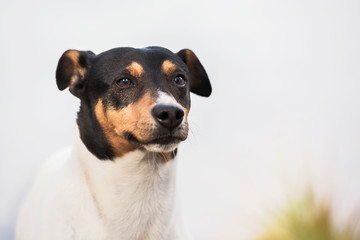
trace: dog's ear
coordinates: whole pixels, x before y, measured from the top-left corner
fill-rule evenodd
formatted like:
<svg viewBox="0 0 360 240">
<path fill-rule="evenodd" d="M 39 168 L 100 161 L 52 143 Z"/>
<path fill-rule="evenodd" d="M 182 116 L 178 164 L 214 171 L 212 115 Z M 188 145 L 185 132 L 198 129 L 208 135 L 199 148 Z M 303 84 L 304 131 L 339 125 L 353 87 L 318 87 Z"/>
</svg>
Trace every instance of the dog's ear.
<svg viewBox="0 0 360 240">
<path fill-rule="evenodd" d="M 71 93 L 79 98 L 81 95 L 81 93 L 84 88 L 86 77 L 91 65 L 91 60 L 95 55 L 92 51 L 87 51 L 67 50 L 63 54 L 59 60 L 56 72 L 56 80 L 59 90 L 63 90 L 69 87 Z"/>
<path fill-rule="evenodd" d="M 191 50 L 187 49 L 180 50 L 177 54 L 183 61 L 187 66 L 189 70 L 190 74 L 190 91 L 196 94 L 201 96 L 206 97 L 210 96 L 212 89 L 208 76 L 204 68 L 197 57 Z"/>
</svg>

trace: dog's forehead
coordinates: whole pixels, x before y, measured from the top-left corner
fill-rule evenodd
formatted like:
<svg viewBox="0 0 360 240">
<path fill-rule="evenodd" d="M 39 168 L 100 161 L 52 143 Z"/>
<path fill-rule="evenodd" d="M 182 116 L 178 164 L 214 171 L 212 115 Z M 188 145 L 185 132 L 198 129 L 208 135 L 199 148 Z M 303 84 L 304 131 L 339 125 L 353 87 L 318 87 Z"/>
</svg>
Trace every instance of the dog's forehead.
<svg viewBox="0 0 360 240">
<path fill-rule="evenodd" d="M 107 68 L 124 68 L 134 63 L 142 67 L 145 71 L 156 70 L 163 68 L 164 63 L 170 65 L 167 63 L 172 63 L 173 67 L 185 68 L 185 65 L 179 57 L 175 54 L 169 50 L 164 48 L 158 47 L 149 47 L 145 48 L 138 49 L 132 48 L 115 48 L 100 54 L 97 56 L 100 67 L 104 67 L 105 64 Z"/>
<path fill-rule="evenodd" d="M 89 78 L 89 83 L 87 87 L 89 96 L 97 101 L 98 98 L 104 98 L 104 104 L 118 109 L 122 108 L 138 101 L 147 93 L 150 93 L 154 103 L 159 96 L 159 92 L 163 92 L 171 96 L 183 106 L 188 108 L 189 104 L 189 87 L 178 88 L 169 83 L 170 79 L 179 74 L 187 76 L 188 70 L 185 64 L 179 56 L 164 48 L 158 47 L 148 47 L 143 49 L 127 48 L 116 48 L 100 54 L 96 56 L 90 69 Z M 124 78 L 129 78 L 132 83 L 137 87 L 133 87 L 126 89 L 119 89 L 117 82 Z"/>
</svg>

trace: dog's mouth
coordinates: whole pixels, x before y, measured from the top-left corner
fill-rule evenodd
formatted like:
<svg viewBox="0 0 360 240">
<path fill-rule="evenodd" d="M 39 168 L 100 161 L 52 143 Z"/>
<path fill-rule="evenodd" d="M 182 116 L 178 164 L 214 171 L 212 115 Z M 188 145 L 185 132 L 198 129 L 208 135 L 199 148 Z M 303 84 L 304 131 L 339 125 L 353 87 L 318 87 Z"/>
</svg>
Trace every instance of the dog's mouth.
<svg viewBox="0 0 360 240">
<path fill-rule="evenodd" d="M 171 134 L 159 136 L 155 136 L 151 139 L 146 141 L 142 141 L 136 138 L 132 133 L 128 132 L 125 132 L 125 137 L 129 142 L 138 147 L 146 149 L 146 150 L 158 152 L 159 151 L 171 151 L 177 147 L 179 143 L 185 140 L 186 136 L 173 135 Z"/>
</svg>

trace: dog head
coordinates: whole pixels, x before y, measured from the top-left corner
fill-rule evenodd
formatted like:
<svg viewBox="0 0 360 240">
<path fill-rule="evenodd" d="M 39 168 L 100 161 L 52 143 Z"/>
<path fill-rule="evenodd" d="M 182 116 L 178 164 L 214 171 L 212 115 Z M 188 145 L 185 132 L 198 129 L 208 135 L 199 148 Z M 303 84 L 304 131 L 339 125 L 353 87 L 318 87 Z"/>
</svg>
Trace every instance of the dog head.
<svg viewBox="0 0 360 240">
<path fill-rule="evenodd" d="M 188 132 L 188 124 L 187 119 L 190 108 L 190 92 L 206 97 L 211 94 L 211 86 L 207 75 L 202 65 L 194 53 L 190 49 L 185 49 L 175 54 L 165 48 L 155 47 L 149 47 L 144 49 L 124 48 L 115 48 L 97 55 L 89 51 L 68 50 L 60 58 L 56 72 L 57 87 L 61 90 L 69 87 L 71 93 L 80 99 L 81 103 L 77 121 L 81 138 L 88 150 L 100 159 L 112 159 L 116 157 L 120 157 L 129 152 L 139 149 L 152 152 L 170 153 L 175 150 L 179 143 L 187 138 Z"/>
</svg>

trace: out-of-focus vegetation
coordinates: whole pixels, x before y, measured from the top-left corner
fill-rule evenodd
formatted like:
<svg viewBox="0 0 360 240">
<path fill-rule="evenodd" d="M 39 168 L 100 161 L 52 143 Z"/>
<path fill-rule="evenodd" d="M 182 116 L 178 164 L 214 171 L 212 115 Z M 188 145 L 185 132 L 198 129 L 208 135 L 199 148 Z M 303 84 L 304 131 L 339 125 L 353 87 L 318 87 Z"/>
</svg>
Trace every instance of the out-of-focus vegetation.
<svg viewBox="0 0 360 240">
<path fill-rule="evenodd" d="M 360 240 L 359 222 L 359 218 L 353 217 L 341 226 L 335 225 L 330 204 L 326 202 L 316 202 L 313 193 L 310 189 L 301 199 L 289 202 L 287 206 L 276 214 L 271 220 L 261 235 L 255 240 Z"/>
</svg>

